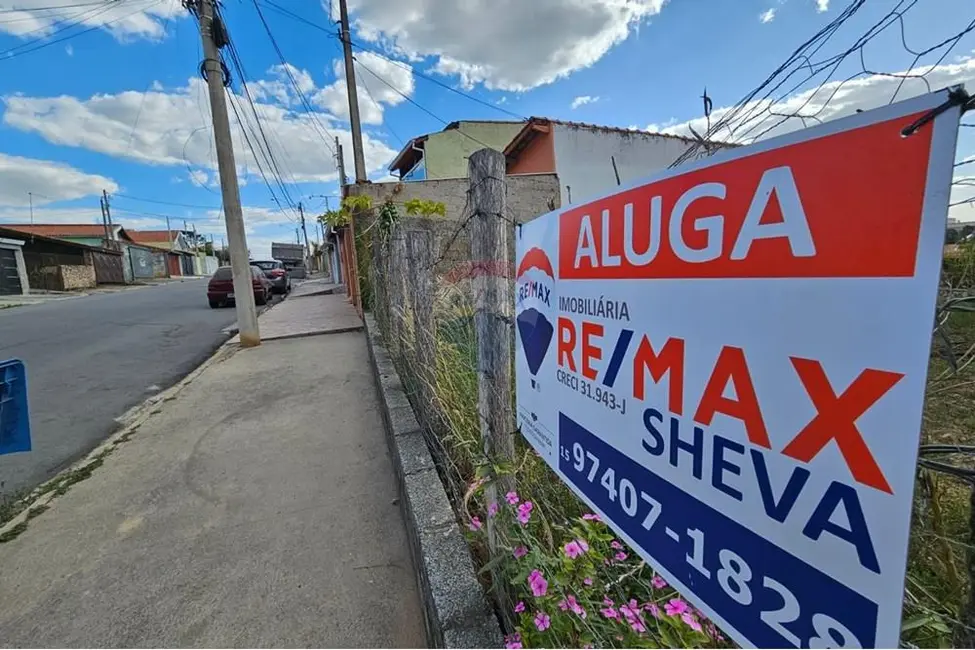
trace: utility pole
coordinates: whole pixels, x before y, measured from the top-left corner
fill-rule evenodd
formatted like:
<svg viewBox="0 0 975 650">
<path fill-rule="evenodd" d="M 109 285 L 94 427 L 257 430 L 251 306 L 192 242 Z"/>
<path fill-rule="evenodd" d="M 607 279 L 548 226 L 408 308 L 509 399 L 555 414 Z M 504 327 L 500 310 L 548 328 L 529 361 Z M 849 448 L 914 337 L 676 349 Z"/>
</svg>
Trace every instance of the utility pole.
<svg viewBox="0 0 975 650">
<path fill-rule="evenodd" d="M 350 119 L 353 147 L 356 183 L 364 182 L 367 180 L 364 160 L 363 147 L 354 65 L 350 35 L 348 12 L 346 0 L 339 0 L 341 28 L 341 39 L 343 46 L 350 113 Z"/>
<path fill-rule="evenodd" d="M 342 189 L 347 183 L 346 173 L 345 172 L 343 148 L 339 141 L 337 135 L 335 138 L 336 149 L 337 167 L 339 174 L 339 184 L 340 196 L 343 194 Z"/>
<path fill-rule="evenodd" d="M 100 207 L 101 211 L 102 221 L 104 232 L 105 246 L 108 247 L 109 235 L 109 229 L 108 222 L 106 214 L 106 209 L 104 197 L 100 197 Z"/>
<path fill-rule="evenodd" d="M 107 218 L 109 233 L 109 240 L 114 243 L 114 225 L 111 217 L 109 200 L 107 195 L 107 191 L 103 189 L 103 197 L 105 214 Z M 118 246 L 113 243 L 108 246 L 118 249 Z"/>
<path fill-rule="evenodd" d="M 190 7 L 199 20 L 204 54 L 203 65 L 209 92 L 213 127 L 226 227 L 229 241 L 240 345 L 244 347 L 253 347 L 261 344 L 254 297 L 254 290 L 243 218 L 225 92 L 223 73 L 219 50 L 214 38 L 215 26 L 219 34 L 225 35 L 225 27 L 215 13 L 215 0 L 196 0 Z"/>
<path fill-rule="evenodd" d="M 32 193 L 28 192 L 29 197 L 30 213 L 30 222 L 32 226 L 34 222 L 33 208 L 32 201 Z"/>
<path fill-rule="evenodd" d="M 303 206 L 301 202 L 298 203 L 298 208 L 301 219 L 301 227 L 304 235 L 305 247 L 306 253 L 305 254 L 306 258 L 310 258 L 310 248 L 308 236 L 306 227 L 306 223 L 305 216 L 303 210 Z"/>
<path fill-rule="evenodd" d="M 301 243 L 301 239 L 300 230 L 297 226 L 295 229 L 296 235 L 296 243 L 300 245 Z"/>
</svg>

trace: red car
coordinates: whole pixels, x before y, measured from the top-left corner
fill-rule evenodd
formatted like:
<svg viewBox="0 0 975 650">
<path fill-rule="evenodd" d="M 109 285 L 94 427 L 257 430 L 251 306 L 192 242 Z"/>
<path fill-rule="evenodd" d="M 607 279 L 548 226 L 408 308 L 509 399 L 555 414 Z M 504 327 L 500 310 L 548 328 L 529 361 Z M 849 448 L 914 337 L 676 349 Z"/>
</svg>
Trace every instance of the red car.
<svg viewBox="0 0 975 650">
<path fill-rule="evenodd" d="M 234 292 L 232 268 L 228 266 L 218 268 L 209 281 L 207 289 L 207 297 L 211 308 L 217 308 L 234 302 Z M 255 301 L 256 305 L 265 305 L 270 298 L 272 291 L 272 283 L 260 268 L 250 266 Z"/>
</svg>

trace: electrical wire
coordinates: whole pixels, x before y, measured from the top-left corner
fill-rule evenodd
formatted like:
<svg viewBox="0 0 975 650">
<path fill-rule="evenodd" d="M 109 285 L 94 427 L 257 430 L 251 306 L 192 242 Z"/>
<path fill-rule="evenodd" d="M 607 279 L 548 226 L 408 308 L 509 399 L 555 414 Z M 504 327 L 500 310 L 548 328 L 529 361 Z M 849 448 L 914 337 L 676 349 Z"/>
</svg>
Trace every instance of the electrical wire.
<svg viewBox="0 0 975 650">
<path fill-rule="evenodd" d="M 16 8 L 0 9 L 0 14 L 44 11 L 54 11 L 73 8 L 99 5 L 104 3 L 106 0 L 101 0 L 97 2 L 74 3 L 74 4 L 60 5 L 24 8 Z"/>
<path fill-rule="evenodd" d="M 268 24 L 257 0 L 253 0 L 253 4 L 268 37 L 286 73 L 302 104 L 312 119 L 312 124 L 316 127 L 316 131 L 328 150 L 335 156 L 335 150 L 331 140 L 335 138 L 318 119 L 316 112 L 313 108 L 291 72 L 291 66 L 285 58 Z"/>
<path fill-rule="evenodd" d="M 115 193 L 111 195 L 114 198 L 119 198 L 133 201 L 157 204 L 178 207 L 205 209 L 221 209 L 221 205 L 213 206 L 209 206 L 197 204 L 192 204 L 145 198 L 119 193 Z"/>
<path fill-rule="evenodd" d="M 139 13 L 142 13 L 153 6 L 160 4 L 165 0 L 153 0 L 146 5 L 136 10 L 108 21 L 56 39 L 43 42 L 27 49 L 18 49 L 43 40 L 50 35 L 30 41 L 0 53 L 0 61 L 9 61 L 19 56 L 31 53 L 45 48 L 104 28 L 108 26 L 119 22 Z M 80 21 L 51 33 L 59 33 L 71 27 L 79 26 L 85 22 Z M 116 4 L 115 0 L 112 0 L 111 5 L 104 10 L 106 11 Z M 87 16 L 90 18 L 95 16 Z"/>
<path fill-rule="evenodd" d="M 426 80 L 448 91 L 466 98 L 474 102 L 522 121 L 527 122 L 528 118 L 479 98 L 473 95 L 453 87 L 406 64 L 389 57 L 377 48 L 350 39 L 350 44 L 359 49 L 370 51 L 391 63 L 409 71 L 416 76 Z M 261 0 L 267 7 L 282 15 L 286 16 L 303 23 L 341 41 L 340 35 L 328 28 L 307 19 L 283 7 L 272 0 Z"/>
</svg>

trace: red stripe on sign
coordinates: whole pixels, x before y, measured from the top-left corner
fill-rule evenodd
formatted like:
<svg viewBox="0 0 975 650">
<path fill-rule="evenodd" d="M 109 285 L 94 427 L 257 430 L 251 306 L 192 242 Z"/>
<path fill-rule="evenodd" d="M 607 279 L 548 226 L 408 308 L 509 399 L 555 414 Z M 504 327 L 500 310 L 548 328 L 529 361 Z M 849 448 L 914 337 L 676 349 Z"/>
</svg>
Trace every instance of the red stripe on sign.
<svg viewBox="0 0 975 650">
<path fill-rule="evenodd" d="M 560 216 L 559 277 L 565 279 L 857 277 L 909 277 L 914 271 L 932 130 L 928 127 L 905 139 L 899 131 L 919 116 L 913 115 L 771 150 L 658 181 L 564 211 Z"/>
</svg>

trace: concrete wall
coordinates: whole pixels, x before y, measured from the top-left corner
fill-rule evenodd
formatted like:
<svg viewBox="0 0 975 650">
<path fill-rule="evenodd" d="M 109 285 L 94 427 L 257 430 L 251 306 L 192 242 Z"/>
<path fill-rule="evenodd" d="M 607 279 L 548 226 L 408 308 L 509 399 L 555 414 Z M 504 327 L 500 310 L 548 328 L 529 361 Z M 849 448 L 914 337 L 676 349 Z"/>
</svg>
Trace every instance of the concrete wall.
<svg viewBox="0 0 975 650">
<path fill-rule="evenodd" d="M 488 147 L 501 152 L 525 124 L 520 122 L 504 123 L 478 122 L 462 123 L 455 129 L 451 129 L 429 135 L 424 145 L 426 166 L 426 178 L 430 180 L 460 178 L 466 178 L 468 166 L 467 158 L 475 151 Z"/>
<path fill-rule="evenodd" d="M 614 156 L 622 183 L 643 178 L 665 169 L 692 145 L 691 141 L 680 138 L 642 132 L 608 131 L 561 124 L 553 124 L 556 168 L 561 188 L 562 205 L 583 203 L 597 196 L 611 191 L 617 187 L 612 160 Z"/>
</svg>

